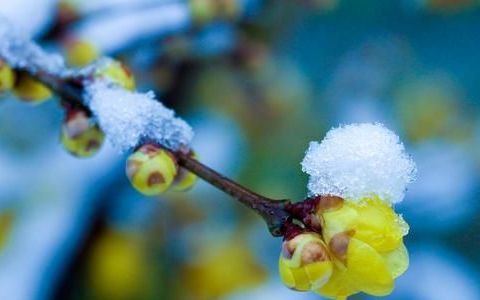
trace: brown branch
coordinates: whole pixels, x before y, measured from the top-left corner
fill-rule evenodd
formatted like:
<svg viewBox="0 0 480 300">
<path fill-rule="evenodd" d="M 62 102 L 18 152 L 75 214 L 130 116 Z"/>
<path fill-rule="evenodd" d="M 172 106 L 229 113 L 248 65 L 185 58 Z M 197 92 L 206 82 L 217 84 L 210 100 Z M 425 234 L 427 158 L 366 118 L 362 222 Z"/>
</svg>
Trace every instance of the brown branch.
<svg viewBox="0 0 480 300">
<path fill-rule="evenodd" d="M 281 236 L 292 235 L 292 232 L 299 232 L 298 225 L 292 224 L 292 219 L 297 219 L 301 221 L 303 218 L 296 215 L 295 211 L 302 211 L 301 207 L 302 203 L 293 204 L 287 200 L 276 200 L 265 197 L 252 191 L 201 163 L 183 151 L 170 152 L 176 157 L 180 166 L 190 171 L 240 202 L 260 215 L 266 222 L 270 232 L 274 236 Z M 83 88 L 81 80 L 73 78 L 68 80 L 56 77 L 39 72 L 35 73 L 31 72 L 26 69 L 17 69 L 18 72 L 26 72 L 33 77 L 47 86 L 58 95 L 64 105 L 82 108 L 91 116 L 91 111 L 84 102 L 83 93 Z"/>
<path fill-rule="evenodd" d="M 285 210 L 286 205 L 291 203 L 287 200 L 275 200 L 265 197 L 253 192 L 234 181 L 224 176 L 196 160 L 191 156 L 180 151 L 174 153 L 180 165 L 234 198 L 253 210 L 263 217 L 267 224 L 273 236 L 283 236 L 285 229 L 285 225 L 290 216 L 290 214 Z"/>
</svg>

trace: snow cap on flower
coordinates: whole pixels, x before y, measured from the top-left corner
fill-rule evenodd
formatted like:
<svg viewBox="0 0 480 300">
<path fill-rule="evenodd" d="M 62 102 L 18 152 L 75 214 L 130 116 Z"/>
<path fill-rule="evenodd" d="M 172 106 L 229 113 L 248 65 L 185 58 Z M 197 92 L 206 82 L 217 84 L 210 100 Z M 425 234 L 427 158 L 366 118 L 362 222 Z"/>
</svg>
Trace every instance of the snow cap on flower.
<svg viewBox="0 0 480 300">
<path fill-rule="evenodd" d="M 396 134 L 379 123 L 362 123 L 358 124 L 345 125 L 331 129 L 321 143 L 311 142 L 302 163 L 302 170 L 310 176 L 308 185 L 309 195 L 325 195 L 329 194 L 339 196 L 351 201 L 359 201 L 364 197 L 379 196 L 382 200 L 392 203 L 397 203 L 403 200 L 406 186 L 415 179 L 416 167 L 412 159 L 405 153 L 405 149 Z"/>
</svg>

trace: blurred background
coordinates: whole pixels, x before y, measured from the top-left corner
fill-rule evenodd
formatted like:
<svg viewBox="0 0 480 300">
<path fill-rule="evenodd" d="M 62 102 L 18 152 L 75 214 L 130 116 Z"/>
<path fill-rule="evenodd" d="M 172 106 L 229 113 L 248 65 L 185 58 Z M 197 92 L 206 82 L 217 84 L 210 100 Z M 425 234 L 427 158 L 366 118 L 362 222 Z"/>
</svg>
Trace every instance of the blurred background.
<svg viewBox="0 0 480 300">
<path fill-rule="evenodd" d="M 0 15 L 4 15 L 49 50 L 62 53 L 72 66 L 80 66 L 100 55 L 110 55 L 126 63 L 134 73 L 140 91 L 151 90 L 192 125 L 196 133 L 194 148 L 204 163 L 263 194 L 275 198 L 300 200 L 306 196 L 306 180 L 299 164 L 310 140 L 321 140 L 330 127 L 352 122 L 381 122 L 398 133 L 419 167 L 418 178 L 407 193 L 406 200 L 397 207 L 411 227 L 406 243 L 411 255 L 411 268 L 398 279 L 396 289 L 387 299 L 480 299 L 480 220 L 479 216 L 480 136 L 480 2 L 476 0 L 407 0 L 385 1 L 361 0 L 302 0 L 292 1 L 228 0 L 18 0 L 0 2 Z M 95 158 L 77 159 L 64 152 L 58 141 L 63 112 L 55 100 L 36 107 L 20 102 L 10 95 L 2 95 L 0 102 L 0 299 L 27 299 L 229 299 L 322 299 L 317 294 L 293 292 L 282 286 L 276 270 L 281 240 L 270 237 L 260 218 L 202 181 L 190 193 L 167 193 L 160 199 L 145 198 L 131 188 L 124 172 L 125 157 L 106 144 Z M 371 299 L 362 294 L 351 299 Z"/>
</svg>

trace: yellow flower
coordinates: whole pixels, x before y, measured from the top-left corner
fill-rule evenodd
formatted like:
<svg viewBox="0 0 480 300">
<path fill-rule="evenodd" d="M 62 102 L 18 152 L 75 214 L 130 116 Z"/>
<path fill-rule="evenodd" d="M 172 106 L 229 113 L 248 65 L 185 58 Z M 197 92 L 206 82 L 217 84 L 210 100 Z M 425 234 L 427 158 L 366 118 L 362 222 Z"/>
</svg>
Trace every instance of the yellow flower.
<svg viewBox="0 0 480 300">
<path fill-rule="evenodd" d="M 408 267 L 408 253 L 403 243 L 403 237 L 408 231 L 408 226 L 401 216 L 397 215 L 387 203 L 377 198 L 365 198 L 358 202 L 346 201 L 329 210 L 319 210 L 316 216 L 322 220 L 322 232 L 323 238 L 333 258 L 334 266 L 331 278 L 325 285 L 315 291 L 318 293 L 329 298 L 343 299 L 350 295 L 361 292 L 377 296 L 385 296 L 392 292 L 394 285 L 394 279 L 401 275 Z"/>
<path fill-rule="evenodd" d="M 332 273 L 333 266 L 329 256 L 327 248 L 321 237 L 314 233 L 302 233 L 290 240 L 284 242 L 282 252 L 279 261 L 279 270 L 280 276 L 284 284 L 289 288 L 301 291 L 307 291 L 320 288 L 329 280 Z"/>
</svg>

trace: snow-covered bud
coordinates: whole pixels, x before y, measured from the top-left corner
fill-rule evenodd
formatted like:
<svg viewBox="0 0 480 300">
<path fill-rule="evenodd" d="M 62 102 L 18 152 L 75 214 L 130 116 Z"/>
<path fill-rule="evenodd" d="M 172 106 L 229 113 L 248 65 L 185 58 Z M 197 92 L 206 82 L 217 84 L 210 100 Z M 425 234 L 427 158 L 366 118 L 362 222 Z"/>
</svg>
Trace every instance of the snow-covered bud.
<svg viewBox="0 0 480 300">
<path fill-rule="evenodd" d="M 282 252 L 279 261 L 279 271 L 281 279 L 286 286 L 292 289 L 303 291 L 307 291 L 321 288 L 329 279 L 332 273 L 333 267 L 327 248 L 320 235 L 313 233 L 301 233 L 292 239 L 284 242 Z"/>
<path fill-rule="evenodd" d="M 4 61 L 0 60 L 0 92 L 10 91 L 13 87 L 15 82 L 15 73 Z"/>
<path fill-rule="evenodd" d="M 103 143 L 104 139 L 104 134 L 98 126 L 97 124 L 93 123 L 84 111 L 80 110 L 75 110 L 77 111 L 69 112 L 63 125 L 62 124 L 61 141 L 66 150 L 76 157 L 89 157 L 95 154 L 99 150 Z"/>
<path fill-rule="evenodd" d="M 133 75 L 127 67 L 122 63 L 118 61 L 113 60 L 109 60 L 103 64 L 101 64 L 95 73 L 95 76 L 99 78 L 103 78 L 107 79 L 116 84 L 126 89 L 130 90 L 134 90 L 136 85 L 135 80 Z"/>
<path fill-rule="evenodd" d="M 17 78 L 16 83 L 13 89 L 14 94 L 21 100 L 29 103 L 38 104 L 43 102 L 49 99 L 53 95 L 49 88 L 29 75 L 25 73 L 19 73 Z"/>
<path fill-rule="evenodd" d="M 166 191 L 172 184 L 177 173 L 177 166 L 174 157 L 168 151 L 150 144 L 148 144 L 141 147 L 127 158 L 126 171 L 127 175 L 133 187 L 143 194 L 150 196 L 158 195 Z"/>
</svg>

